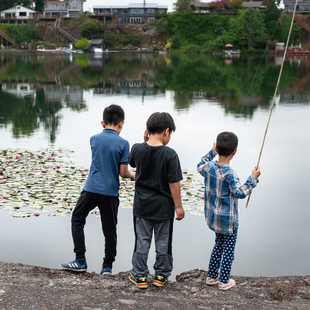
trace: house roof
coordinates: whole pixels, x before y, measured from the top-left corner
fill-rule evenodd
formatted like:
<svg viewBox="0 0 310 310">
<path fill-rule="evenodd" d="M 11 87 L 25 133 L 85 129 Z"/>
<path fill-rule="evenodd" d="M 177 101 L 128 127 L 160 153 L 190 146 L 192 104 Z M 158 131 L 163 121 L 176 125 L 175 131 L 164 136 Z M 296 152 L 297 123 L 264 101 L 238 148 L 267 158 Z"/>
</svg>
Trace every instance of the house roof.
<svg viewBox="0 0 310 310">
<path fill-rule="evenodd" d="M 5 10 L 1 11 L 1 13 L 7 13 L 19 11 L 27 11 L 31 13 L 36 13 L 36 11 L 29 8 L 24 7 L 20 5 L 17 5 L 15 6 Z"/>
<path fill-rule="evenodd" d="M 197 8 L 208 8 L 210 7 L 209 3 L 199 2 L 193 2 L 192 5 L 193 6 Z"/>
<path fill-rule="evenodd" d="M 243 7 L 246 8 L 264 8 L 267 6 L 264 6 L 262 1 L 243 1 L 242 4 Z"/>
<path fill-rule="evenodd" d="M 92 39 L 94 40 L 90 40 L 91 45 L 94 45 L 103 44 L 103 39 Z"/>
</svg>

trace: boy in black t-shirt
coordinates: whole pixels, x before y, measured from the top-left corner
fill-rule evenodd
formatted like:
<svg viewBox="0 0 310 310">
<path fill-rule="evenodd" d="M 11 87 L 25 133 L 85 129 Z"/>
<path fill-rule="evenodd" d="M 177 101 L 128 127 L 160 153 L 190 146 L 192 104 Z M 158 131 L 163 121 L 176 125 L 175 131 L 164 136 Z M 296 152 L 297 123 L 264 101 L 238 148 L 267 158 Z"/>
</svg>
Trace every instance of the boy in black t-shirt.
<svg viewBox="0 0 310 310">
<path fill-rule="evenodd" d="M 176 129 L 173 119 L 168 113 L 160 113 L 158 112 L 151 115 L 147 121 L 147 129 L 144 135 L 144 143 L 134 144 L 128 159 L 131 166 L 136 168 L 135 194 L 133 212 L 134 217 L 135 245 L 132 261 L 132 269 L 129 279 L 132 282 L 139 288 L 148 288 L 147 277 L 149 271 L 147 265 L 147 260 L 152 238 L 153 230 L 155 237 L 156 261 L 154 265 L 155 275 L 153 285 L 161 287 L 165 285 L 172 270 L 172 237 L 174 214 L 176 211 L 176 219 L 181 221 L 184 217 L 184 211 L 182 206 L 179 181 L 182 180 L 182 173 L 177 153 L 172 149 L 166 146 L 170 140 L 172 132 Z"/>
</svg>

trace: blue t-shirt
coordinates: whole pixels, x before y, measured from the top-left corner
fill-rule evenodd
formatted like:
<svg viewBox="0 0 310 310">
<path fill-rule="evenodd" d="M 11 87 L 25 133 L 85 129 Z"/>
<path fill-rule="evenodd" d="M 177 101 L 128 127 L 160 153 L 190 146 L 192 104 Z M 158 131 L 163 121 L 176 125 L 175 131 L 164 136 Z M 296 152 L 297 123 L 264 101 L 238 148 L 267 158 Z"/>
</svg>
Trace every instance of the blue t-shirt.
<svg viewBox="0 0 310 310">
<path fill-rule="evenodd" d="M 111 129 L 105 129 L 100 133 L 95 135 L 90 138 L 90 142 L 92 154 L 92 161 L 88 177 L 85 185 L 83 189 L 86 191 L 109 196 L 118 196 L 119 192 L 119 169 L 120 165 L 128 165 L 129 145 L 128 141 L 120 137 L 116 131 Z"/>
</svg>

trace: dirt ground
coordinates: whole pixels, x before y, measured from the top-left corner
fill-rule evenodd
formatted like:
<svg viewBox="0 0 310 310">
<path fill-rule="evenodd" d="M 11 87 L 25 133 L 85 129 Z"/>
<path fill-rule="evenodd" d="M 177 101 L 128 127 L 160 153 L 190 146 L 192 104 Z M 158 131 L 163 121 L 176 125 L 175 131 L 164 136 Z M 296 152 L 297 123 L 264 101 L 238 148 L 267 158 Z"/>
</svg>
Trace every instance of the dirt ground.
<svg viewBox="0 0 310 310">
<path fill-rule="evenodd" d="M 35 309 L 45 310 L 76 309 L 90 310 L 109 309 L 166 309 L 189 310 L 193 309 L 220 310 L 232 309 L 245 310 L 272 310 L 279 309 L 284 310 L 289 309 L 310 310 L 310 276 L 278 277 L 274 278 L 258 277 L 234 277 L 238 285 L 228 291 L 219 291 L 217 287 L 208 287 L 205 283 L 205 271 L 196 269 L 178 275 L 175 282 L 168 282 L 164 288 L 158 288 L 150 285 L 148 289 L 140 290 L 128 281 L 128 272 L 124 272 L 110 276 L 103 276 L 93 273 L 75 273 L 59 270 L 26 265 L 0 262 L 0 310 Z M 150 275 L 148 282 L 151 283 L 152 279 Z"/>
</svg>

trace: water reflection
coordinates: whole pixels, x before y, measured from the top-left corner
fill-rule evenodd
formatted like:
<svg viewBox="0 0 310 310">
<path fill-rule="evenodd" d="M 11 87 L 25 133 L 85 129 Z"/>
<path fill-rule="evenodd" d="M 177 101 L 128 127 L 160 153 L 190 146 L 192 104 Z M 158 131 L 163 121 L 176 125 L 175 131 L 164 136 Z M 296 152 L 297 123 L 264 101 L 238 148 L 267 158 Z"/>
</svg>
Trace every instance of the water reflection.
<svg viewBox="0 0 310 310">
<path fill-rule="evenodd" d="M 27 54 L 23 55 L 1 54 L 0 59 L 0 81 L 1 85 L 0 98 L 0 125 L 6 126 L 11 123 L 14 138 L 31 135 L 42 125 L 49 137 L 51 144 L 55 141 L 58 126 L 61 120 L 61 112 L 65 107 L 75 111 L 82 111 L 87 108 L 83 98 L 84 91 L 92 88 L 93 94 L 103 96 L 124 95 L 143 98 L 147 96 L 164 96 L 167 89 L 174 92 L 174 110 L 187 110 L 197 101 L 213 102 L 222 106 L 225 113 L 244 118 L 251 118 L 258 108 L 268 108 L 276 83 L 281 62 L 276 58 L 243 57 L 231 59 L 208 55 L 198 56 L 179 55 L 121 54 L 105 55 L 98 57 L 86 55 L 79 55 L 75 57 Z M 310 60 L 306 58 L 291 58 L 285 65 L 279 90 L 280 94 L 280 104 L 309 104 L 310 96 Z"/>
</svg>

